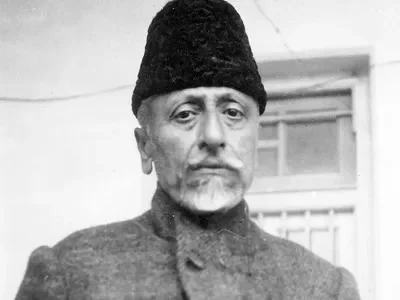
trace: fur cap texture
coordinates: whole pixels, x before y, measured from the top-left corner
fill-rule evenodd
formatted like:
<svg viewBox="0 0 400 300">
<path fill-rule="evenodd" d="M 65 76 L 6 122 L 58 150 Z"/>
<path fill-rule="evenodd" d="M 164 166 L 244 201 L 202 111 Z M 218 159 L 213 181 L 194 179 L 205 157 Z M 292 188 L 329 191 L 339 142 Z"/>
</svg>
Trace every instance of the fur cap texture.
<svg viewBox="0 0 400 300">
<path fill-rule="evenodd" d="M 223 0 L 174 0 L 167 3 L 162 10 L 158 12 L 150 24 L 144 54 L 132 98 L 132 110 L 136 117 L 142 100 L 152 96 L 195 87 L 227 87 L 235 89 L 252 97 L 259 105 L 260 115 L 264 112 L 267 100 L 267 96 L 258 71 L 243 23 L 239 15 L 232 5 Z"/>
</svg>

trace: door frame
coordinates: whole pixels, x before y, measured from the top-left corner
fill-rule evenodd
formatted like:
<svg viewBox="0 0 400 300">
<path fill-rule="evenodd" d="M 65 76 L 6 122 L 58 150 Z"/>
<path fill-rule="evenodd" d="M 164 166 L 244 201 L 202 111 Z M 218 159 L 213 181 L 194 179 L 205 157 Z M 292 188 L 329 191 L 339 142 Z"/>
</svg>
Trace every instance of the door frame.
<svg viewBox="0 0 400 300">
<path fill-rule="evenodd" d="M 318 91 L 333 91 L 343 89 L 350 89 L 352 94 L 353 114 L 353 130 L 356 134 L 356 152 L 357 178 L 355 186 L 341 187 L 336 189 L 314 190 L 250 193 L 246 197 L 251 213 L 277 211 L 281 210 L 290 211 L 302 209 L 313 210 L 329 207 L 333 209 L 348 207 L 354 209 L 356 238 L 355 261 L 355 274 L 362 299 L 373 300 L 375 291 L 373 254 L 374 250 L 374 228 L 372 178 L 371 104 L 370 106 L 369 77 L 370 55 L 368 49 L 358 49 L 350 51 L 342 50 L 332 52 L 300 54 L 298 58 L 284 57 L 264 58 L 258 60 L 259 70 L 268 94 L 297 93 L 306 92 L 310 87 Z M 301 200 L 294 202 L 285 197 L 285 193 L 295 193 Z M 346 196 L 342 199 L 337 199 L 334 192 L 339 190 Z M 272 201 L 265 201 L 266 197 L 275 199 Z M 325 203 L 320 203 L 323 198 Z"/>
</svg>

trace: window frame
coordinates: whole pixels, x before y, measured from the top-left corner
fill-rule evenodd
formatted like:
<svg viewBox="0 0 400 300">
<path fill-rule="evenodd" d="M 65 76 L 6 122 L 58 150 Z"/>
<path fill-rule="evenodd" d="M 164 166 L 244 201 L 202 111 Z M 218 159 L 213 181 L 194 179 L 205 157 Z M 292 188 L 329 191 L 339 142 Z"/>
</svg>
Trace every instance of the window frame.
<svg viewBox="0 0 400 300">
<path fill-rule="evenodd" d="M 250 191 L 251 193 L 323 189 L 332 188 L 355 187 L 356 183 L 356 159 L 355 154 L 345 155 L 351 150 L 355 151 L 356 146 L 355 137 L 351 136 L 354 132 L 352 125 L 353 120 L 352 97 L 352 92 L 350 88 L 344 89 L 334 89 L 336 90 L 310 92 L 301 94 L 275 94 L 267 105 L 266 112 L 260 118 L 260 124 L 277 124 L 278 135 L 277 140 L 267 141 L 260 139 L 258 149 L 267 149 L 276 148 L 278 152 L 277 155 L 278 160 L 277 165 L 277 176 L 255 176 Z M 285 137 L 286 137 L 288 123 L 293 123 L 305 121 L 335 121 L 337 125 L 338 140 L 337 144 L 339 171 L 335 172 L 308 174 L 285 174 L 286 147 Z M 285 113 L 291 110 L 300 112 L 295 115 Z M 341 103 L 341 98 L 345 101 Z M 354 141 L 354 147 L 351 146 Z"/>
</svg>

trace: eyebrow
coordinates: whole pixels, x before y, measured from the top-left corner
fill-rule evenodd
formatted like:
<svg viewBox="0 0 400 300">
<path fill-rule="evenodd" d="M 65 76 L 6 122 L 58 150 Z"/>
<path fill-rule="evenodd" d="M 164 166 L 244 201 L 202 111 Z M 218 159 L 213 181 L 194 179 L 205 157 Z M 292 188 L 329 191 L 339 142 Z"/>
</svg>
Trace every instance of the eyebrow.
<svg viewBox="0 0 400 300">
<path fill-rule="evenodd" d="M 242 98 L 238 96 L 228 92 L 224 94 L 219 98 L 219 101 L 232 102 L 239 102 L 241 99 Z"/>
<path fill-rule="evenodd" d="M 221 103 L 232 102 L 236 102 L 241 103 L 243 102 L 239 100 L 243 99 L 239 96 L 229 92 L 227 92 L 217 96 L 217 105 L 220 105 Z M 202 95 L 188 95 L 185 100 L 185 102 L 200 105 L 204 105 L 204 100 L 206 97 L 205 93 Z"/>
</svg>

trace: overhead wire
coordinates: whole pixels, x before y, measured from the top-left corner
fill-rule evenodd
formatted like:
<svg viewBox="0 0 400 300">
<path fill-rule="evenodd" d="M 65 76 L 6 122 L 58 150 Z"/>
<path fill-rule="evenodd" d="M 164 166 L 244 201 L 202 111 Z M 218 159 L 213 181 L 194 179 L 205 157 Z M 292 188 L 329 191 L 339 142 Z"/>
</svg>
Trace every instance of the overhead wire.
<svg viewBox="0 0 400 300">
<path fill-rule="evenodd" d="M 45 102 L 69 100 L 86 97 L 96 96 L 135 87 L 133 84 L 126 84 L 96 91 L 77 94 L 54 97 L 42 97 L 34 98 L 14 97 L 0 96 L 0 102 Z M 280 28 L 264 10 L 258 0 L 253 0 L 253 2 L 260 13 L 267 21 L 281 40 L 286 49 L 291 55 L 295 61 L 303 65 L 311 64 L 310 62 L 302 60 L 288 43 Z M 285 94 L 295 94 L 311 92 L 329 85 L 344 79 L 351 78 L 351 75 L 346 74 L 346 75 L 337 76 L 318 83 L 312 84 L 308 86 L 297 88 L 291 91 L 286 91 Z M 384 62 L 370 65 L 367 69 L 373 69 L 373 68 L 400 64 L 400 60 L 392 60 Z M 305 74 L 304 77 L 310 77 Z"/>
<path fill-rule="evenodd" d="M 310 65 L 311 63 L 302 59 L 298 57 L 297 53 L 292 48 L 287 41 L 284 35 L 279 27 L 265 11 L 259 1 L 260 0 L 252 0 L 259 12 L 266 20 L 270 25 L 281 40 L 284 46 L 291 55 L 295 61 L 303 65 Z M 287 94 L 299 94 L 304 93 L 311 92 L 337 82 L 341 80 L 351 78 L 352 75 L 345 74 L 347 75 L 342 75 L 331 78 L 322 82 L 316 83 L 309 86 L 298 88 L 291 91 L 284 92 Z M 392 60 L 390 61 L 383 62 L 376 64 L 371 64 L 368 68 L 368 70 L 378 67 L 388 66 L 398 64 L 400 64 L 400 60 Z M 338 70 L 338 73 L 347 73 L 343 70 Z M 306 73 L 304 77 L 309 77 Z"/>
<path fill-rule="evenodd" d="M 0 101 L 27 102 L 47 102 L 65 100 L 78 99 L 76 98 L 89 97 L 94 96 L 101 95 L 113 92 L 130 88 L 133 88 L 133 84 L 124 84 L 126 85 L 122 85 L 106 89 L 91 92 L 76 94 L 64 96 L 54 97 L 34 98 L 12 97 L 0 97 Z"/>
<path fill-rule="evenodd" d="M 132 84 L 127 84 L 118 86 L 92 92 L 83 93 L 63 96 L 53 97 L 39 97 L 35 98 L 23 97 L 14 97 L 0 96 L 0 102 L 26 102 L 30 103 L 41 102 L 47 102 L 69 100 L 81 98 L 85 97 L 89 97 L 101 95 L 127 89 L 133 89 L 134 85 Z M 298 88 L 284 92 L 287 94 L 300 94 L 315 91 L 335 83 L 341 80 L 351 78 L 351 75 L 346 74 L 341 76 L 337 76 L 308 86 Z M 400 60 L 394 60 L 392 61 L 388 61 L 377 64 L 373 64 L 368 67 L 369 70 L 374 68 L 393 65 L 400 64 Z"/>
</svg>

